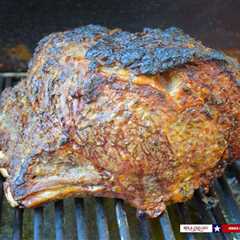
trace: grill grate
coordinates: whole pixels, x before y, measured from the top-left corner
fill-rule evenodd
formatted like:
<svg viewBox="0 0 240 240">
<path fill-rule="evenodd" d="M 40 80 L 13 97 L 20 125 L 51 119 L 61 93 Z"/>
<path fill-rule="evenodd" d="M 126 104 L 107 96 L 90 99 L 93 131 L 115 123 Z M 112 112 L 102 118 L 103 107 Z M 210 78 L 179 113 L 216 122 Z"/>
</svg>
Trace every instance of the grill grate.
<svg viewBox="0 0 240 240">
<path fill-rule="evenodd" d="M 133 210 L 126 206 L 122 200 L 117 199 L 113 200 L 114 204 L 116 219 L 115 219 L 118 230 L 118 236 L 120 240 L 141 239 L 145 240 L 152 239 L 162 239 L 166 240 L 183 239 L 191 240 L 200 239 L 221 239 L 225 240 L 232 239 L 240 239 L 239 234 L 201 234 L 197 235 L 191 234 L 179 234 L 179 223 L 240 223 L 240 211 L 239 207 L 240 197 L 239 190 L 240 192 L 240 161 L 234 163 L 222 178 L 215 180 L 208 196 L 200 189 L 195 192 L 193 200 L 172 206 L 157 220 L 148 220 L 144 215 L 138 216 L 138 224 L 134 224 L 127 220 L 132 220 L 129 213 Z M 35 239 L 33 240 L 47 239 L 45 234 L 47 230 L 44 223 L 47 219 L 44 214 L 48 211 L 47 207 L 41 207 L 31 210 L 3 208 L 3 191 L 2 184 L 0 184 L 0 239 L 12 239 L 17 240 L 24 239 Z M 77 198 L 74 201 L 74 207 L 73 211 L 75 215 L 76 233 L 72 238 L 80 240 L 91 239 L 96 239 L 105 240 L 112 239 L 111 236 L 109 217 L 104 206 L 106 200 L 102 198 L 96 198 L 92 205 L 95 205 L 96 217 L 96 226 L 97 232 L 93 236 L 89 236 L 88 221 L 86 215 L 87 212 L 85 199 Z M 64 206 L 65 201 L 56 201 L 54 205 L 55 239 L 60 240 L 68 239 L 70 229 L 66 229 L 66 221 L 70 220 L 65 218 L 66 209 Z M 24 73 L 0 73 L 0 90 L 15 84 L 20 78 L 27 75 Z M 13 222 L 12 233 L 2 231 L 5 226 L 1 219 L 7 209 L 13 214 Z M 31 238 L 27 237 L 23 238 L 24 232 L 24 222 L 30 211 L 30 220 L 33 224 Z M 136 232 L 131 231 L 133 227 L 140 230 Z M 32 224 L 28 220 L 26 224 Z M 175 221 L 178 217 L 180 221 Z"/>
<path fill-rule="evenodd" d="M 39 240 L 43 238 L 42 230 L 43 222 L 43 208 L 41 207 L 39 208 L 34 209 L 33 226 L 34 224 L 34 238 L 35 240 Z"/>
<path fill-rule="evenodd" d="M 75 211 L 76 217 L 77 235 L 77 239 L 79 240 L 83 239 L 87 239 L 87 231 L 86 220 L 84 210 L 84 204 L 83 199 L 76 198 L 75 201 Z"/>
</svg>

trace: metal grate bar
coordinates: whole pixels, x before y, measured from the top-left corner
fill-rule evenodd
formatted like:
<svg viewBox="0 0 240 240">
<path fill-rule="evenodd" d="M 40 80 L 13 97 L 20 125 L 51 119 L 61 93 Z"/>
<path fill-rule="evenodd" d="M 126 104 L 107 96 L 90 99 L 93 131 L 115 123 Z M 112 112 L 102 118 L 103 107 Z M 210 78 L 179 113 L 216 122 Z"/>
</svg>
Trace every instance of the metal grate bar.
<svg viewBox="0 0 240 240">
<path fill-rule="evenodd" d="M 14 209 L 14 213 L 13 230 L 13 240 L 21 240 L 22 238 L 22 231 L 23 215 L 23 209 L 17 208 Z"/>
<path fill-rule="evenodd" d="M 101 198 L 95 198 L 96 202 L 96 216 L 97 226 L 99 238 L 99 240 L 108 240 L 109 238 L 109 232 L 107 222 L 106 215 L 104 209 L 103 199 Z"/>
<path fill-rule="evenodd" d="M 4 72 L 0 73 L 0 78 L 6 78 L 13 77 L 17 78 L 26 77 L 27 75 L 27 73 L 25 72 Z"/>
<path fill-rule="evenodd" d="M 123 202 L 122 200 L 118 199 L 116 199 L 115 202 L 115 206 L 117 221 L 119 230 L 120 238 L 122 240 L 130 240 L 131 238 L 130 236 L 128 222 L 126 213 L 124 209 Z"/>
<path fill-rule="evenodd" d="M 77 233 L 77 239 L 80 240 L 86 240 L 87 238 L 87 234 L 86 221 L 84 209 L 84 200 L 79 198 L 75 198 L 75 215 L 76 219 Z"/>
<path fill-rule="evenodd" d="M 138 217 L 140 224 L 140 229 L 142 237 L 143 240 L 148 240 L 152 239 L 151 234 L 150 228 L 150 224 L 144 213 L 143 215 L 142 215 Z"/>
<path fill-rule="evenodd" d="M 164 238 L 164 240 L 175 240 L 174 232 L 173 231 L 169 216 L 167 210 L 165 210 L 165 212 L 160 216 L 159 220 L 161 227 Z"/>
<path fill-rule="evenodd" d="M 43 208 L 41 207 L 34 209 L 34 220 L 33 218 L 34 224 L 34 240 L 39 240 L 43 239 Z"/>
<path fill-rule="evenodd" d="M 64 239 L 63 226 L 63 202 L 62 200 L 60 201 L 55 202 L 55 239 L 58 240 L 62 240 Z"/>
<path fill-rule="evenodd" d="M 178 214 L 183 221 L 184 224 L 191 224 L 191 218 L 188 211 L 189 211 L 189 210 L 185 203 L 178 203 L 176 206 L 176 207 Z M 194 235 L 190 233 L 186 233 L 185 235 L 185 239 L 188 240 L 195 240 L 195 239 Z"/>
</svg>

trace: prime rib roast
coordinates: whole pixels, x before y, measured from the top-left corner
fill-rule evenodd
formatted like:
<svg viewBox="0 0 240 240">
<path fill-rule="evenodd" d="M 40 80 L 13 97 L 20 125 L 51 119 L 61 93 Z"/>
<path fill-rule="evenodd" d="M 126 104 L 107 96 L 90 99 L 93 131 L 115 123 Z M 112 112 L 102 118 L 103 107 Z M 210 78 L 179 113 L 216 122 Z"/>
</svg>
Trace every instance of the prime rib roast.
<svg viewBox="0 0 240 240">
<path fill-rule="evenodd" d="M 54 33 L 41 40 L 29 65 L 27 77 L 13 87 L 3 90 L 0 100 L 0 171 L 5 178 L 4 187 L 5 195 L 12 206 L 25 207 L 35 207 L 50 201 L 72 197 L 97 196 L 123 199 L 141 212 L 147 213 L 151 217 L 156 217 L 163 212 L 167 204 L 184 201 L 192 196 L 194 190 L 200 187 L 207 188 L 212 180 L 221 174 L 228 163 L 240 157 L 240 82 L 239 65 L 235 60 L 215 50 L 208 48 L 176 28 L 169 28 L 165 30 L 145 28 L 143 32 L 131 33 L 118 29 L 110 30 L 102 26 L 88 25 L 69 31 Z"/>
</svg>

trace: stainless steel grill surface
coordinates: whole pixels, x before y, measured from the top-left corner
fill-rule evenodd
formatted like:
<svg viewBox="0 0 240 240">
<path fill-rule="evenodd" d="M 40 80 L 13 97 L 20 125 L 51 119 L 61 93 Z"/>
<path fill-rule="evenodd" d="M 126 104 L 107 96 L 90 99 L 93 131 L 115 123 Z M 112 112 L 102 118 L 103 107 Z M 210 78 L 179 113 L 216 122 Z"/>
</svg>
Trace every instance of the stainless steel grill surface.
<svg viewBox="0 0 240 240">
<path fill-rule="evenodd" d="M 225 234 L 221 233 L 203 234 L 183 234 L 179 233 L 179 223 L 206 223 L 204 224 L 240 223 L 240 161 L 237 161 L 230 167 L 226 171 L 224 176 L 215 181 L 207 194 L 201 189 L 196 191 L 192 200 L 185 203 L 171 205 L 159 219 L 149 220 L 142 216 L 136 216 L 134 209 L 124 205 L 123 201 L 118 199 L 91 198 L 89 199 L 71 199 L 64 201 L 60 201 L 35 209 L 13 209 L 9 207 L 3 195 L 2 183 L 3 179 L 1 179 L 0 196 L 0 238 L 5 240 L 10 239 L 18 240 L 22 239 L 26 240 L 31 239 L 37 240 L 42 239 L 55 239 L 59 240 L 66 239 L 98 239 L 102 240 L 115 239 L 127 240 L 132 239 L 162 239 L 166 240 L 183 239 L 214 239 L 218 240 L 235 239 L 240 239 L 240 234 Z M 25 76 L 25 73 L 0 73 L 0 87 L 1 91 L 6 87 L 14 85 L 20 78 Z"/>
</svg>

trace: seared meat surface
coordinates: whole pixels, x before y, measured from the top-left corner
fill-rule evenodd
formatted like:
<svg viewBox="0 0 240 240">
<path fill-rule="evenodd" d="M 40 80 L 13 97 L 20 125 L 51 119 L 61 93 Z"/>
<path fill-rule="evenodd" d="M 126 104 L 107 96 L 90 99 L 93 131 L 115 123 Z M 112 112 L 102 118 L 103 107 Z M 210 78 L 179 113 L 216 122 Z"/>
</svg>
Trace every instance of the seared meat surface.
<svg viewBox="0 0 240 240">
<path fill-rule="evenodd" d="M 230 156 L 233 160 L 240 157 L 240 115 L 239 66 L 234 60 L 217 51 L 207 48 L 178 29 L 170 28 L 164 31 L 157 29 L 146 29 L 141 33 L 130 33 L 117 29 L 111 30 L 98 26 L 89 25 L 69 31 L 52 34 L 41 40 L 29 65 L 28 77 L 12 88 L 5 89 L 0 98 L 0 170 L 6 179 L 4 183 L 4 191 L 12 206 L 35 207 L 47 202 L 72 196 L 99 196 L 120 198 L 152 217 L 156 217 L 164 211 L 166 204 L 183 201 L 191 197 L 195 189 L 201 186 L 207 187 L 212 179 L 222 173 Z"/>
</svg>

